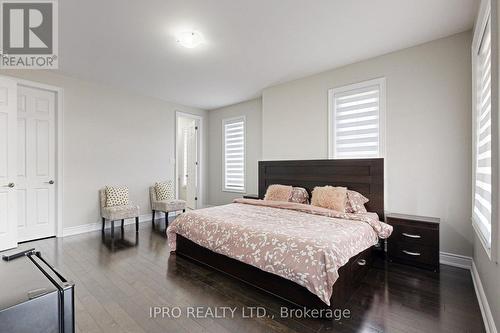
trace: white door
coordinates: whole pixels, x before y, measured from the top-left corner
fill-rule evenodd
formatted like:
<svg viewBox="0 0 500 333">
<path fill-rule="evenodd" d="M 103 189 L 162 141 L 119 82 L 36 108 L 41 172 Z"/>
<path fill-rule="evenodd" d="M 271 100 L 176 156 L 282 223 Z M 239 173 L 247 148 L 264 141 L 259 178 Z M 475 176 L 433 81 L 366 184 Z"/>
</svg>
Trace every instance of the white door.
<svg viewBox="0 0 500 333">
<path fill-rule="evenodd" d="M 197 141 L 198 126 L 195 124 L 198 122 L 193 122 L 187 129 L 187 172 L 186 197 L 187 207 L 191 209 L 197 209 L 197 198 L 198 176 L 197 177 L 198 164 L 197 155 L 198 157 L 197 145 Z"/>
<path fill-rule="evenodd" d="M 17 245 L 17 206 L 16 204 L 17 198 L 15 190 L 16 174 L 16 157 L 17 153 L 16 149 L 17 109 L 17 89 L 16 82 L 8 78 L 0 77 L 0 251 L 18 246 Z"/>
<path fill-rule="evenodd" d="M 46 237 L 55 236 L 55 166 L 55 93 L 49 91 L 28 87 L 18 86 L 17 143 L 17 178 L 16 189 L 18 205 L 18 241 L 21 242 Z"/>
</svg>

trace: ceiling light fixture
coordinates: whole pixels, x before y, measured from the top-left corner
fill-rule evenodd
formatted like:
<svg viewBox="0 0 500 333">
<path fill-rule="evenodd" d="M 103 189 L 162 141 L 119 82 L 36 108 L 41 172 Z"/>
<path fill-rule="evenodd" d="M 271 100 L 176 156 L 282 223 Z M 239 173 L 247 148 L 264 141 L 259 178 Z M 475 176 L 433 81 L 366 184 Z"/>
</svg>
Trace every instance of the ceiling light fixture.
<svg viewBox="0 0 500 333">
<path fill-rule="evenodd" d="M 177 37 L 177 42 L 182 46 L 186 48 L 194 48 L 198 46 L 204 42 L 203 36 L 199 32 L 195 31 L 186 31 L 179 33 Z"/>
</svg>

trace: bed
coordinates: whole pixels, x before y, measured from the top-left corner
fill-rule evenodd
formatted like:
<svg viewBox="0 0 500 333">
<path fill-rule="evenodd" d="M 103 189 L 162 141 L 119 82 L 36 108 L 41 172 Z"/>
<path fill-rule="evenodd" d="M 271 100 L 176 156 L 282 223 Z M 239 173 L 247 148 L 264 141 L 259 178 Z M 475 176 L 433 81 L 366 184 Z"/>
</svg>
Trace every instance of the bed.
<svg viewBox="0 0 500 333">
<path fill-rule="evenodd" d="M 259 161 L 259 197 L 263 197 L 268 186 L 274 184 L 284 184 L 303 187 L 309 192 L 316 186 L 332 185 L 343 186 L 361 193 L 370 200 L 366 206 L 370 214 L 346 214 L 308 205 L 247 199 L 238 199 L 232 204 L 193 211 L 179 216 L 169 227 L 167 231 L 169 244 L 174 253 L 226 273 L 246 283 L 273 294 L 297 306 L 320 309 L 337 308 L 343 305 L 357 288 L 365 275 L 373 259 L 373 246 L 378 243 L 379 237 L 388 237 L 392 229 L 378 220 L 383 220 L 383 159 L 358 159 L 352 160 Z"/>
</svg>

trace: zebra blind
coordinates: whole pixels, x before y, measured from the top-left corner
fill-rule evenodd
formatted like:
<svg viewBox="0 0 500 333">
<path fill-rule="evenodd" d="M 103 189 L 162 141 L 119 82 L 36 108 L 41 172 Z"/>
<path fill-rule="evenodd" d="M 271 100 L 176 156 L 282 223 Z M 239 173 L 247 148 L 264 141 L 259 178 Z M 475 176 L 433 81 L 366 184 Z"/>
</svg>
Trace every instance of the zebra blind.
<svg viewBox="0 0 500 333">
<path fill-rule="evenodd" d="M 475 147 L 474 151 L 475 167 L 475 175 L 473 210 L 473 221 L 476 227 L 482 236 L 487 246 L 491 248 L 491 228 L 492 206 L 492 150 L 491 127 L 492 123 L 491 112 L 491 38 L 490 17 L 487 22 L 479 48 L 477 51 L 475 65 L 475 113 L 474 117 L 475 137 Z"/>
<path fill-rule="evenodd" d="M 224 182 L 223 187 L 225 191 L 240 192 L 245 192 L 245 117 L 239 117 L 238 118 L 224 119 L 223 122 L 223 130 L 224 174 L 223 173 Z"/>
<path fill-rule="evenodd" d="M 330 139 L 330 156 L 337 158 L 370 158 L 383 156 L 383 120 L 385 104 L 385 79 L 378 79 L 330 90 L 330 130 L 331 134 Z"/>
</svg>

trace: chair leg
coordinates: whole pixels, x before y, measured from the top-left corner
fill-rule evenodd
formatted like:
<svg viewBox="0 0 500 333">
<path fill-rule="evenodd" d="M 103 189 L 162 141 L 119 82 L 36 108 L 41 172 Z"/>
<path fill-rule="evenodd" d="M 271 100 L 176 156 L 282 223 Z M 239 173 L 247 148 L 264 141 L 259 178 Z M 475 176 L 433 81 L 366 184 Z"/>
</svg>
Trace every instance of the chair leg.
<svg viewBox="0 0 500 333">
<path fill-rule="evenodd" d="M 123 231 L 124 227 L 124 219 L 122 219 L 121 222 L 121 228 Z"/>
<path fill-rule="evenodd" d="M 111 238 L 114 238 L 114 222 L 116 221 L 112 220 L 111 223 Z"/>
<path fill-rule="evenodd" d="M 105 224 L 105 219 L 103 216 L 102 221 L 102 231 L 104 234 Z"/>
<path fill-rule="evenodd" d="M 135 219 L 136 223 L 136 233 L 140 232 L 139 231 L 139 218 L 138 215 Z"/>
<path fill-rule="evenodd" d="M 152 226 L 154 230 L 155 224 L 155 210 L 152 210 Z"/>
</svg>

